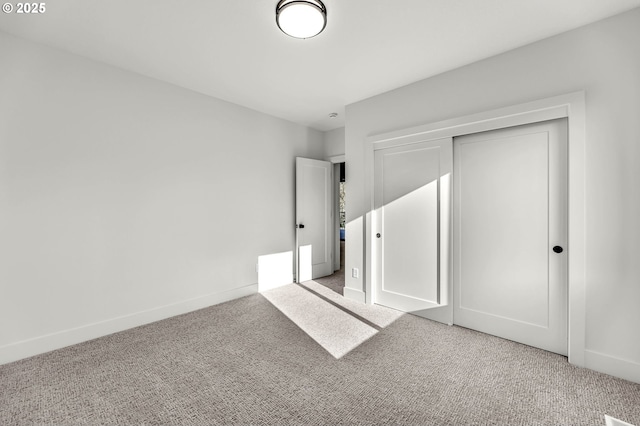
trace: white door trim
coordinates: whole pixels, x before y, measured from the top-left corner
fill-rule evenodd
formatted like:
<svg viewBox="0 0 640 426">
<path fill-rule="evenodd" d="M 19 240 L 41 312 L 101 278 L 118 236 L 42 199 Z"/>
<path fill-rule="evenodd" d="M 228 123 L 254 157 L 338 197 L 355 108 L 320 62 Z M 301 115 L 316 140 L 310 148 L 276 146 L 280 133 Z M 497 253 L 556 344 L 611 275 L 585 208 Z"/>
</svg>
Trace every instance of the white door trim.
<svg viewBox="0 0 640 426">
<path fill-rule="evenodd" d="M 334 247 L 332 255 L 334 272 L 340 270 L 340 239 L 339 226 L 340 222 L 339 211 L 339 196 L 340 198 L 339 183 L 340 174 L 338 168 L 340 163 L 346 163 L 346 157 L 343 153 L 343 155 L 332 156 L 325 159 L 334 165 L 334 195 L 333 193 L 334 204 L 333 208 L 334 212 L 333 231 L 332 235 L 333 241 L 333 247 Z"/>
<path fill-rule="evenodd" d="M 569 238 L 568 251 L 568 344 L 569 362 L 579 366 L 585 366 L 585 338 L 586 318 L 585 295 L 585 129 L 586 122 L 585 109 L 585 93 L 581 91 L 461 117 L 423 125 L 368 137 L 365 141 L 365 196 L 369 197 L 370 207 L 365 220 L 364 244 L 365 248 L 365 301 L 372 304 L 372 243 L 373 239 L 372 214 L 374 210 L 373 184 L 374 174 L 374 151 L 383 148 L 447 137 L 452 137 L 560 118 L 568 118 L 568 186 L 569 206 L 568 229 Z"/>
</svg>

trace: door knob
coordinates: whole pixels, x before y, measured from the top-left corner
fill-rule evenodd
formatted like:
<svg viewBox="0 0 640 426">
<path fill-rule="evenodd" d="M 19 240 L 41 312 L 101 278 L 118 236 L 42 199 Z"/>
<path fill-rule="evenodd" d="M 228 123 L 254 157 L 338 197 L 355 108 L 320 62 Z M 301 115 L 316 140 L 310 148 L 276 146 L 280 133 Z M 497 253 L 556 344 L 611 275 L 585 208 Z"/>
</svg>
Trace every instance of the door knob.
<svg viewBox="0 0 640 426">
<path fill-rule="evenodd" d="M 376 236 L 377 238 L 381 238 L 381 234 L 379 233 L 377 233 Z"/>
<path fill-rule="evenodd" d="M 563 252 L 563 248 L 560 246 L 554 246 L 553 249 L 554 252 L 557 253 L 561 253 Z"/>
<path fill-rule="evenodd" d="M 300 224 L 296 225 L 297 228 L 302 229 L 305 227 L 303 224 Z"/>
</svg>

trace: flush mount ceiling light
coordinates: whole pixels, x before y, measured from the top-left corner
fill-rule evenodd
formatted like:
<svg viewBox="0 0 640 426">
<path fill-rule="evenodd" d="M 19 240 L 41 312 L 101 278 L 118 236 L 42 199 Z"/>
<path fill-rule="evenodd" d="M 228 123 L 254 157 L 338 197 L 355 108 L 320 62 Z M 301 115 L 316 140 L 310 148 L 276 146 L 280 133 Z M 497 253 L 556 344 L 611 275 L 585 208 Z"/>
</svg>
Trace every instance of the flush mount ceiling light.
<svg viewBox="0 0 640 426">
<path fill-rule="evenodd" d="M 320 0 L 282 0 L 278 2 L 276 9 L 276 21 L 279 28 L 286 34 L 293 37 L 303 39 L 314 37 L 324 30 L 327 22 L 327 17 L 326 8 Z"/>
</svg>

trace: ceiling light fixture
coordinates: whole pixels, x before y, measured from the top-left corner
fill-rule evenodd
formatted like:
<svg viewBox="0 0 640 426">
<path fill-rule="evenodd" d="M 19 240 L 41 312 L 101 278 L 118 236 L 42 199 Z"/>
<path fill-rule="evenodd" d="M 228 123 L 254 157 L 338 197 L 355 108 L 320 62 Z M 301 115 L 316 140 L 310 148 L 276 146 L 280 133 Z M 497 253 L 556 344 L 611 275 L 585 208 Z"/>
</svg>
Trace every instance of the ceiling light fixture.
<svg viewBox="0 0 640 426">
<path fill-rule="evenodd" d="M 276 10 L 276 21 L 279 28 L 286 34 L 292 37 L 303 39 L 314 37 L 323 31 L 327 22 L 327 17 L 326 8 L 320 0 L 280 0 L 277 5 Z"/>
</svg>

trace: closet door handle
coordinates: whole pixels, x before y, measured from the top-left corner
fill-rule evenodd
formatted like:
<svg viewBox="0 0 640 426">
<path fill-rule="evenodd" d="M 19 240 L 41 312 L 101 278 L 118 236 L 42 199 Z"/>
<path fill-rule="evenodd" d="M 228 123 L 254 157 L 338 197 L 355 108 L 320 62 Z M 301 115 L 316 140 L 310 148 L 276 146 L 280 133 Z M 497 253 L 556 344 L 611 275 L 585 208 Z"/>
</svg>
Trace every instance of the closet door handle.
<svg viewBox="0 0 640 426">
<path fill-rule="evenodd" d="M 560 246 L 554 246 L 553 249 L 554 252 L 559 254 L 563 252 L 563 248 Z"/>
</svg>

